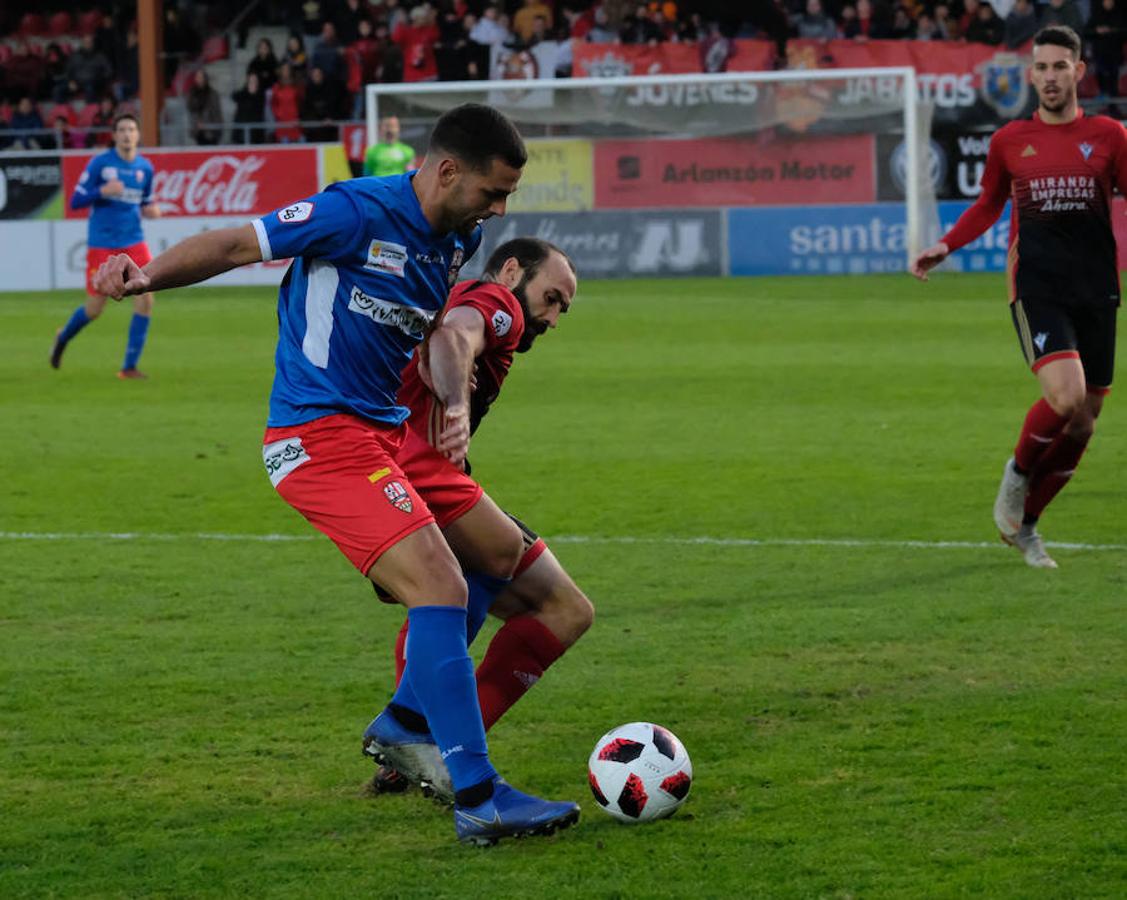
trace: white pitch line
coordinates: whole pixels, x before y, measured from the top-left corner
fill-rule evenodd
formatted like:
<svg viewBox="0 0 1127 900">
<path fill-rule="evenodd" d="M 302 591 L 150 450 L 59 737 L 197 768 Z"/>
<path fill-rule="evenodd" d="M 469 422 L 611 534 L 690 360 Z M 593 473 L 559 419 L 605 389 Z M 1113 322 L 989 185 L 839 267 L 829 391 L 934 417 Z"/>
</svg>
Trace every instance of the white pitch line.
<svg viewBox="0 0 1127 900">
<path fill-rule="evenodd" d="M 560 535 L 545 538 L 551 544 L 591 544 L 743 547 L 748 548 L 795 547 L 918 549 L 1006 549 L 1000 542 L 897 540 L 873 539 L 793 538 L 724 538 L 708 536 L 678 537 Z M 178 541 L 187 540 L 233 542 L 303 542 L 320 540 L 318 535 L 228 533 L 92 532 L 18 532 L 0 531 L 0 541 L 63 541 L 80 540 L 103 541 Z M 1127 544 L 1102 544 L 1067 542 L 1046 542 L 1046 546 L 1069 550 L 1096 551 L 1127 551 Z"/>
</svg>

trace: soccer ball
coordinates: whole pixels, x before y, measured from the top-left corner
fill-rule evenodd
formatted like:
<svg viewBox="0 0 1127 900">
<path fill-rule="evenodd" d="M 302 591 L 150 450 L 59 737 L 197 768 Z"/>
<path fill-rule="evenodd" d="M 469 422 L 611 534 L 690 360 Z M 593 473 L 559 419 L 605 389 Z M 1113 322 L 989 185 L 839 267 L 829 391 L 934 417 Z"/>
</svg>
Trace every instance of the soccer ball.
<svg viewBox="0 0 1127 900">
<path fill-rule="evenodd" d="M 672 815 L 687 797 L 692 781 L 692 766 L 684 746 L 674 734 L 661 726 L 637 721 L 615 728 L 599 739 L 589 759 L 589 783 L 595 799 L 607 813 L 625 823 L 635 823 L 655 820 Z"/>
</svg>

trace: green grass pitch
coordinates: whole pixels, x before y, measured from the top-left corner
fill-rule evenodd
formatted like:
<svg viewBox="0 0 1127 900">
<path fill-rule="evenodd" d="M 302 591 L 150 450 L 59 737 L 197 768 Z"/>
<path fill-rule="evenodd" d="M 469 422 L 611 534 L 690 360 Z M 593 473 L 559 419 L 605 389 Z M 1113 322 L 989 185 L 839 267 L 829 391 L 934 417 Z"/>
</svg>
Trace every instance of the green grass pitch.
<svg viewBox="0 0 1127 900">
<path fill-rule="evenodd" d="M 416 794 L 372 800 L 359 795 L 372 766 L 359 756 L 359 734 L 390 692 L 392 640 L 402 616 L 379 603 L 342 557 L 273 494 L 259 457 L 276 331 L 273 290 L 199 289 L 160 296 L 143 362 L 148 382 L 117 381 L 129 309 L 114 306 L 74 342 L 59 373 L 46 367 L 51 336 L 82 297 L 78 292 L 0 297 L 0 810 L 0 896 L 167 897 L 1121 897 L 1127 894 L 1127 485 L 1124 474 L 1127 411 L 1113 392 L 1088 457 L 1042 523 L 1059 562 L 1059 572 L 1034 571 L 995 540 L 990 510 L 1001 469 L 1035 389 L 1012 332 L 999 276 L 946 275 L 920 286 L 907 277 L 586 282 L 571 312 L 518 366 L 471 450 L 476 472 L 495 499 L 545 534 L 598 609 L 595 627 L 491 733 L 494 762 L 515 785 L 550 797 L 581 799 L 584 819 L 563 835 L 478 850 L 456 845 L 450 815 Z M 685 741 L 697 773 L 687 804 L 674 818 L 651 826 L 622 827 L 599 811 L 585 784 L 585 759 L 603 731 L 635 719 L 662 722 Z"/>
</svg>

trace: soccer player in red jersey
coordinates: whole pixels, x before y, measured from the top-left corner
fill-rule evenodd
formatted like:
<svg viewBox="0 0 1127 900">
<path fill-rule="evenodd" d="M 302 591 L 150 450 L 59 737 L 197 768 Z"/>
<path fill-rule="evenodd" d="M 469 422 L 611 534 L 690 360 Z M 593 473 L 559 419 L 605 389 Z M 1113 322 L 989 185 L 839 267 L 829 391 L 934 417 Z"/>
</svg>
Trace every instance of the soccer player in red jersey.
<svg viewBox="0 0 1127 900">
<path fill-rule="evenodd" d="M 506 622 L 495 635 L 476 674 L 482 717 L 487 731 L 590 626 L 594 607 L 538 535 L 501 510 L 472 477 L 465 456 L 468 441 L 496 399 L 516 353 L 524 352 L 569 309 L 577 286 L 574 269 L 566 254 L 546 241 L 519 237 L 496 248 L 488 260 L 481 280 L 460 283 L 453 291 L 438 326 L 405 369 L 398 401 L 411 409 L 408 433 L 399 461 L 405 473 L 426 502 L 466 572 L 470 596 L 467 613 L 467 637 L 471 642 L 490 611 Z M 385 765 L 372 783 L 377 792 L 405 789 L 410 779 Z M 408 626 L 405 621 L 395 647 L 397 680 L 403 676 Z M 393 704 L 391 710 L 406 726 L 424 729 L 427 724 Z M 447 799 L 447 784 L 428 782 L 438 795 Z M 459 423 L 450 414 L 461 410 Z M 366 739 L 365 752 L 374 750 Z"/>
<path fill-rule="evenodd" d="M 1127 134 L 1118 122 L 1103 116 L 1085 116 L 1077 103 L 1077 85 L 1084 75 L 1080 38 L 1067 26 L 1048 26 L 1035 35 L 1030 78 L 1040 103 L 1032 119 L 1011 122 L 996 132 L 990 143 L 980 197 L 939 243 L 921 252 L 911 266 L 912 275 L 927 281 L 927 272 L 956 250 L 979 237 L 999 216 L 1007 200 L 1012 200 L 1012 224 L 1007 267 L 1012 318 L 1027 362 L 1039 380 L 1043 396 L 1028 411 L 1012 458 L 1006 463 L 993 514 L 1003 540 L 1019 549 L 1030 566 L 1056 569 L 1036 528 L 1041 513 L 1072 476 L 1088 444 L 1113 378 L 1116 316 L 1120 298 L 1116 245 L 1110 219 L 1112 189 L 1127 195 Z"/>
</svg>

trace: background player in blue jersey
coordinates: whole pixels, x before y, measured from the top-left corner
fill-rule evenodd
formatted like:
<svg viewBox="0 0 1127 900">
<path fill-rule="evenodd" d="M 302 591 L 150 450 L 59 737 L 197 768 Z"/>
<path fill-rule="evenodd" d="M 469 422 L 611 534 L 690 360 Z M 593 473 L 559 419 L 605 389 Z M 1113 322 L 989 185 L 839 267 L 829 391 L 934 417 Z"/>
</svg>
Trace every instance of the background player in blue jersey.
<svg viewBox="0 0 1127 900">
<path fill-rule="evenodd" d="M 503 212 L 528 157 L 521 138 L 505 116 L 487 106 L 467 104 L 449 111 L 437 121 L 421 169 L 405 175 L 345 181 L 240 228 L 218 230 L 191 237 L 141 268 L 126 255 L 113 256 L 96 274 L 97 289 L 115 297 L 191 284 L 240 265 L 277 258 L 294 257 L 279 290 L 276 372 L 263 451 L 266 472 L 280 495 L 336 544 L 361 572 L 407 607 L 410 628 L 404 677 L 429 733 L 389 715 L 381 716 L 374 735 L 394 766 L 410 769 L 417 754 L 444 759 L 455 790 L 455 827 L 460 840 L 487 842 L 516 834 L 547 833 L 578 820 L 577 804 L 544 801 L 515 790 L 498 777 L 489 760 L 466 634 L 467 587 L 459 566 L 429 510 L 396 461 L 406 434 L 407 409 L 397 403 L 401 372 L 442 306 L 462 264 L 480 243 L 480 221 Z M 455 405 L 445 408 L 443 428 L 455 432 L 465 427 L 469 409 Z"/>
<path fill-rule="evenodd" d="M 67 343 L 85 326 L 100 315 L 106 303 L 106 295 L 97 291 L 93 284 L 93 277 L 102 263 L 115 253 L 125 253 L 139 266 L 150 262 L 151 255 L 142 235 L 141 218 L 157 218 L 160 210 L 152 198 L 153 170 L 151 163 L 137 152 L 140 137 L 138 121 L 132 114 L 125 113 L 116 117 L 113 127 L 114 147 L 94 157 L 87 166 L 76 187 L 70 204 L 73 209 L 91 208 L 88 225 L 86 285 L 90 299 L 76 309 L 66 324 L 57 334 L 50 358 L 51 367 L 58 369 Z M 134 313 L 130 323 L 126 352 L 118 378 L 144 378 L 137 366 L 146 338 L 153 305 L 152 292 L 146 292 L 134 297 Z"/>
</svg>

